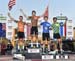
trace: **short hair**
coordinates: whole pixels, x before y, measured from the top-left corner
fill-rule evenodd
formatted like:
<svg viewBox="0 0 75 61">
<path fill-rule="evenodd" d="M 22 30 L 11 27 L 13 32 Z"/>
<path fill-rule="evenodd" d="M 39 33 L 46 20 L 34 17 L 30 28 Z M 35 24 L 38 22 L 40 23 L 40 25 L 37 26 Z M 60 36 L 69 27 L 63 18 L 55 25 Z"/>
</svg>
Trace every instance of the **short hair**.
<svg viewBox="0 0 75 61">
<path fill-rule="evenodd" d="M 48 16 L 45 16 L 43 17 L 48 19 Z"/>
<path fill-rule="evenodd" d="M 18 17 L 22 17 L 24 16 L 20 16 Z"/>
<path fill-rule="evenodd" d="M 34 11 L 33 9 L 32 13 L 36 13 L 35 9 Z"/>
<path fill-rule="evenodd" d="M 21 17 L 23 18 L 23 16 L 18 16 Z"/>
<path fill-rule="evenodd" d="M 53 17 L 53 21 L 55 18 L 57 21 L 57 17 Z"/>
</svg>

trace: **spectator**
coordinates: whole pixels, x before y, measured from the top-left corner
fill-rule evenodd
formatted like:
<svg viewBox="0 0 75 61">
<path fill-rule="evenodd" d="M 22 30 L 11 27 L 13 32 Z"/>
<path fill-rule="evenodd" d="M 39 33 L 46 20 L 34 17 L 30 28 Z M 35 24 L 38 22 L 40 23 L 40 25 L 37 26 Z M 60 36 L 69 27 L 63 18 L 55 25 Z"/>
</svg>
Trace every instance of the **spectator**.
<svg viewBox="0 0 75 61">
<path fill-rule="evenodd" d="M 11 54 L 13 47 L 11 43 L 9 42 L 7 45 L 7 49 L 6 50 L 8 54 Z"/>
<path fill-rule="evenodd" d="M 6 45 L 4 41 L 2 41 L 1 46 L 1 55 L 5 55 Z"/>
<path fill-rule="evenodd" d="M 1 42 L 0 44 L 0 55 L 1 53 Z"/>
</svg>

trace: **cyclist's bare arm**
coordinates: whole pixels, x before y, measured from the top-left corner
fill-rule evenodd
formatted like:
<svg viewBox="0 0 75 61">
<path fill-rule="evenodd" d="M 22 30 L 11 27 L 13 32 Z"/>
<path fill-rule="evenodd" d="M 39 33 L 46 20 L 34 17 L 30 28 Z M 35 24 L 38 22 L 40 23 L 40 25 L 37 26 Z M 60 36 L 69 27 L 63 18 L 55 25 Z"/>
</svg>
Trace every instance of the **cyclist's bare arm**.
<svg viewBox="0 0 75 61">
<path fill-rule="evenodd" d="M 8 17 L 13 21 L 17 23 L 18 21 L 13 18 L 10 14 L 11 13 L 8 13 Z"/>
<path fill-rule="evenodd" d="M 22 9 L 20 9 L 20 11 L 26 19 L 27 18 L 29 17 L 24 13 Z"/>
</svg>

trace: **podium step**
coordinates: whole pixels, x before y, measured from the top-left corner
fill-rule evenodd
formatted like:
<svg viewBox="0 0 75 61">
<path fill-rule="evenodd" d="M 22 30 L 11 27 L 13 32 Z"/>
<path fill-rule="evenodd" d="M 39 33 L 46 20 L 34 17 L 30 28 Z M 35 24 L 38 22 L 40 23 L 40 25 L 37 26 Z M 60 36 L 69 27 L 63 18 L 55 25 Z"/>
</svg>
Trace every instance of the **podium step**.
<svg viewBox="0 0 75 61">
<path fill-rule="evenodd" d="M 69 59 L 69 56 L 67 55 L 42 55 L 42 60 L 46 60 L 53 59 Z"/>
<path fill-rule="evenodd" d="M 39 53 L 26 53 L 25 56 L 26 59 L 41 59 L 41 54 Z"/>
</svg>

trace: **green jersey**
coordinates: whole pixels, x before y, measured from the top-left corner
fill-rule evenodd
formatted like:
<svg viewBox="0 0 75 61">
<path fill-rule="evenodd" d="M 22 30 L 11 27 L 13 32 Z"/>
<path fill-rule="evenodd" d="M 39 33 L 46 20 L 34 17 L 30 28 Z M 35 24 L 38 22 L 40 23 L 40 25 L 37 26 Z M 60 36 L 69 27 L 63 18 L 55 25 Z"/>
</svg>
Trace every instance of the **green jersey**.
<svg viewBox="0 0 75 61">
<path fill-rule="evenodd" d="M 59 29 L 60 25 L 58 22 L 52 24 L 53 33 L 59 33 Z"/>
</svg>

